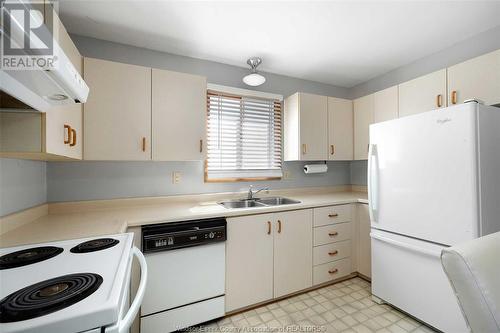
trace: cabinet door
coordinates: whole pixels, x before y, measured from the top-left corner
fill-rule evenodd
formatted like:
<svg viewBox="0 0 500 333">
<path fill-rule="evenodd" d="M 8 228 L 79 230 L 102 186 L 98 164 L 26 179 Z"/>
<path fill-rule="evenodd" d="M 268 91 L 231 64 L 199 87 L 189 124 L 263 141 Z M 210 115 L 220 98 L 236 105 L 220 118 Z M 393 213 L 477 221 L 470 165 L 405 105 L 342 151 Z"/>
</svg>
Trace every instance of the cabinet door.
<svg viewBox="0 0 500 333">
<path fill-rule="evenodd" d="M 374 122 L 376 123 L 394 119 L 398 118 L 398 86 L 394 86 L 374 93 Z"/>
<path fill-rule="evenodd" d="M 59 106 L 47 111 L 45 114 L 45 147 L 44 151 L 47 153 L 76 159 L 82 159 L 82 141 L 83 137 L 82 132 L 82 104 L 70 104 L 72 105 Z"/>
<path fill-rule="evenodd" d="M 440 108 L 446 107 L 446 69 L 443 69 L 429 74 L 404 83 L 399 85 L 399 116 L 401 117 L 428 111 Z"/>
<path fill-rule="evenodd" d="M 144 67 L 95 59 L 84 58 L 84 78 L 90 89 L 88 99 L 84 106 L 84 160 L 151 160 L 151 69 Z"/>
<path fill-rule="evenodd" d="M 203 141 L 205 137 L 206 111 L 206 77 L 156 69 L 152 69 L 152 160 L 203 160 Z"/>
<path fill-rule="evenodd" d="M 368 208 L 368 204 L 358 204 L 358 224 L 359 228 L 358 243 L 358 271 L 362 274 L 367 277 L 371 277 L 371 247 L 370 228 L 371 230 Z"/>
<path fill-rule="evenodd" d="M 227 219 L 226 265 L 226 294 L 225 299 L 226 311 L 230 311 L 268 300 L 273 298 L 273 214 L 264 214 L 260 215 L 247 216 Z"/>
<path fill-rule="evenodd" d="M 329 148 L 328 155 L 330 160 L 353 160 L 353 108 L 352 101 L 338 98 L 328 97 L 328 137 L 329 143 L 328 150 Z"/>
<path fill-rule="evenodd" d="M 323 96 L 303 93 L 300 93 L 299 100 L 300 116 L 299 120 L 300 132 L 300 138 L 301 160 L 311 161 L 314 160 L 328 160 L 327 149 L 328 142 L 327 123 L 327 97 Z"/>
<path fill-rule="evenodd" d="M 449 91 L 448 98 L 448 105 L 463 103 L 465 100 L 475 98 L 482 100 L 487 105 L 500 104 L 500 49 L 493 52 L 480 56 L 448 68 L 448 87 Z"/>
<path fill-rule="evenodd" d="M 368 155 L 369 133 L 369 125 L 373 123 L 374 119 L 374 98 L 372 94 L 354 100 L 353 106 L 354 114 L 354 160 L 366 160 Z"/>
<path fill-rule="evenodd" d="M 274 231 L 274 297 L 280 297 L 312 286 L 312 210 L 303 210 L 284 212 L 275 214 L 274 219 L 275 226 Z"/>
</svg>

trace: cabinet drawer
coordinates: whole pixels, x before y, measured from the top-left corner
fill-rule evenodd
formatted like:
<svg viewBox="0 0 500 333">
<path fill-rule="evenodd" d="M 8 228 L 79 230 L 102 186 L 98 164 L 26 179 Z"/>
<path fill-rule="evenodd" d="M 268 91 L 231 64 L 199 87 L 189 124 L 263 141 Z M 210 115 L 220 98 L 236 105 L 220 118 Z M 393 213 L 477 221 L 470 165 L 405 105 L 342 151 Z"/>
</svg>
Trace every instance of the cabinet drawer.
<svg viewBox="0 0 500 333">
<path fill-rule="evenodd" d="M 313 284 L 315 285 L 330 281 L 336 279 L 337 279 L 350 274 L 351 272 L 351 258 L 347 258 L 339 260 L 333 262 L 320 265 L 313 267 Z"/>
<path fill-rule="evenodd" d="M 351 240 L 346 240 L 348 241 L 343 241 L 314 247 L 313 252 L 313 264 L 314 266 L 345 258 L 350 257 L 351 255 Z"/>
<path fill-rule="evenodd" d="M 341 205 L 325 207 L 317 208 L 314 209 L 314 226 L 320 226 L 351 221 L 351 205 Z"/>
<path fill-rule="evenodd" d="M 318 227 L 314 227 L 314 246 L 322 245 L 331 243 L 336 242 L 347 240 L 351 238 L 351 222 L 342 223 Z"/>
</svg>

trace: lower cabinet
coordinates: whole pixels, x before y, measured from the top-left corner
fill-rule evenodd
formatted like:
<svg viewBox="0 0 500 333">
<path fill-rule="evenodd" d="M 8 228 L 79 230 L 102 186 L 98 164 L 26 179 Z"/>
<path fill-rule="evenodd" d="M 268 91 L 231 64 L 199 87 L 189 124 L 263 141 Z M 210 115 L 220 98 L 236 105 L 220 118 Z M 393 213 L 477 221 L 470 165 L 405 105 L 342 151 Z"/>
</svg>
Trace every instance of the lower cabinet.
<svg viewBox="0 0 500 333">
<path fill-rule="evenodd" d="M 275 227 L 274 230 L 274 297 L 280 297 L 312 286 L 312 237 L 311 233 L 312 227 L 312 210 L 299 210 L 274 214 Z"/>
<path fill-rule="evenodd" d="M 371 229 L 368 204 L 357 204 L 358 233 L 358 247 L 357 251 L 358 255 L 358 272 L 366 277 L 371 278 L 371 246 L 370 229 Z"/>
<path fill-rule="evenodd" d="M 242 217 L 228 218 L 226 250 L 226 312 L 231 311 L 295 292 L 312 286 L 312 209 L 267 214 L 246 216 Z"/>
</svg>

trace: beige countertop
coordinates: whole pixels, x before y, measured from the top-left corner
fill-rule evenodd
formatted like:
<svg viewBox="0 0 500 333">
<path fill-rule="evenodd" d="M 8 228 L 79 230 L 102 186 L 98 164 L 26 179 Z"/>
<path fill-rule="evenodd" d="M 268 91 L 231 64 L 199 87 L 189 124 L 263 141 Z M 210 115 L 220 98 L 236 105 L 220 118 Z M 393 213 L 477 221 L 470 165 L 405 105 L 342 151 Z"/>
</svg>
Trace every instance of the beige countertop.
<svg viewBox="0 0 500 333">
<path fill-rule="evenodd" d="M 135 227 L 150 224 L 216 217 L 227 217 L 276 212 L 358 202 L 367 203 L 367 193 L 351 191 L 350 187 L 336 187 L 332 188 L 299 189 L 276 191 L 272 191 L 264 196 L 285 196 L 302 202 L 297 204 L 268 207 L 260 207 L 240 209 L 227 209 L 217 204 L 219 200 L 241 198 L 243 193 L 235 193 L 210 194 L 148 198 L 120 199 L 48 204 L 48 214 L 37 217 L 30 221 L 23 221 L 9 230 L 0 234 L 0 248 L 28 244 L 33 244 L 68 239 L 81 238 L 123 233 L 130 227 Z M 18 215 L 16 221 L 23 219 Z M 0 223 L 4 223 L 5 216 Z"/>
</svg>

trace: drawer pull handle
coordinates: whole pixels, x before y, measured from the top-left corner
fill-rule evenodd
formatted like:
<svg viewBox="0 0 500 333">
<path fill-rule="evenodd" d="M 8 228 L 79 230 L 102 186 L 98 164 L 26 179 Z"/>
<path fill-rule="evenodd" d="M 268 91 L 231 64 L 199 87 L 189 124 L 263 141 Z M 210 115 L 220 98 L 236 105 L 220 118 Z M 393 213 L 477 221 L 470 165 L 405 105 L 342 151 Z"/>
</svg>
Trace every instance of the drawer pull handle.
<svg viewBox="0 0 500 333">
<path fill-rule="evenodd" d="M 336 269 L 330 270 L 327 272 L 330 274 L 336 274 L 338 271 L 338 269 L 334 268 Z"/>
<path fill-rule="evenodd" d="M 331 256 L 334 256 L 338 254 L 338 250 L 337 250 L 327 253 Z"/>
<path fill-rule="evenodd" d="M 271 223 L 272 222 L 268 221 L 267 220 L 268 228 L 267 234 L 270 235 L 271 233 Z"/>
<path fill-rule="evenodd" d="M 142 137 L 142 151 L 145 152 L 146 150 L 146 137 Z"/>
<path fill-rule="evenodd" d="M 331 214 L 328 215 L 329 218 L 338 217 L 338 213 L 333 213 Z"/>
<path fill-rule="evenodd" d="M 334 231 L 336 232 L 332 232 L 328 234 L 330 237 L 333 237 L 338 235 L 338 232 Z"/>
</svg>

